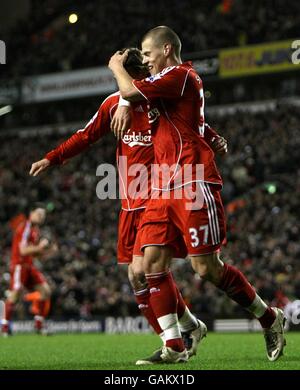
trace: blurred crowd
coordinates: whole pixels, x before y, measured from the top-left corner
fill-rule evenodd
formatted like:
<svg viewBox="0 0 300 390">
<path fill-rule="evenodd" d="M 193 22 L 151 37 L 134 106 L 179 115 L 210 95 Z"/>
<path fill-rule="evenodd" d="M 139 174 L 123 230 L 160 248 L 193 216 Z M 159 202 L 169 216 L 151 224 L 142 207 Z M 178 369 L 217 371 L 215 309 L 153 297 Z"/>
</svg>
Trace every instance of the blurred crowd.
<svg viewBox="0 0 300 390">
<path fill-rule="evenodd" d="M 37 264 L 47 276 L 53 291 L 51 318 L 91 318 L 98 315 L 136 315 L 138 311 L 127 277 L 126 266 L 117 266 L 116 257 L 117 222 L 120 205 L 118 200 L 99 200 L 96 195 L 96 186 L 100 178 L 96 176 L 96 167 L 103 162 L 115 163 L 115 138 L 110 135 L 81 155 L 59 168 L 53 168 L 46 174 L 34 179 L 28 176 L 29 166 L 64 139 L 54 130 L 52 134 L 25 138 L 21 134 L 1 137 L 0 160 L 0 297 L 4 296 L 9 283 L 8 271 L 12 233 L 9 222 L 29 203 L 37 200 L 46 203 L 48 211 L 47 223 L 41 232 L 59 243 L 59 254 L 48 260 L 38 259 Z M 224 260 L 237 265 L 248 277 L 262 297 L 268 302 L 279 306 L 300 297 L 300 268 L 299 264 L 300 246 L 299 242 L 300 174 L 297 158 L 300 142 L 299 132 L 300 120 L 300 109 L 292 106 L 278 106 L 275 111 L 260 113 L 238 113 L 221 117 L 216 116 L 206 119 L 229 141 L 229 151 L 227 157 L 218 159 L 218 164 L 224 179 L 223 199 L 226 205 L 228 225 L 228 243 L 223 252 Z M 195 276 L 188 261 L 174 261 L 173 269 L 180 288 L 187 301 L 198 315 L 222 318 L 245 316 L 245 312 L 210 285 Z M 27 316 L 23 305 L 19 305 L 18 317 Z"/>
<path fill-rule="evenodd" d="M 292 0 L 269 0 L 262 2 L 258 0 L 251 1 L 243 0 L 211 0 L 207 1 L 191 0 L 186 1 L 178 0 L 121 0 L 115 1 L 97 0 L 68 0 L 64 1 L 54 0 L 31 0 L 31 8 L 28 16 L 24 21 L 19 21 L 11 31 L 0 33 L 8 48 L 8 59 L 9 67 L 3 76 L 17 78 L 21 76 L 90 67 L 106 64 L 112 52 L 128 45 L 138 46 L 144 32 L 156 25 L 168 25 L 180 35 L 185 53 L 195 52 L 291 38 L 296 38 L 299 33 L 300 3 Z M 79 18 L 76 24 L 68 24 L 68 15 L 75 11 Z"/>
</svg>

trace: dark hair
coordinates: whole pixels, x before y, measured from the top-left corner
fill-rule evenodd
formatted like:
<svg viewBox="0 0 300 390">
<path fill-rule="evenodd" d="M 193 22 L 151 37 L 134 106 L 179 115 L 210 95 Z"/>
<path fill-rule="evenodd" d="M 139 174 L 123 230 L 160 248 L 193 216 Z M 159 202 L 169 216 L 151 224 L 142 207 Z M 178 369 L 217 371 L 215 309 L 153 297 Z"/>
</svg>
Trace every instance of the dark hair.
<svg viewBox="0 0 300 390">
<path fill-rule="evenodd" d="M 158 26 L 150 30 L 143 36 L 142 41 L 143 42 L 144 40 L 148 38 L 152 38 L 155 42 L 156 47 L 157 46 L 161 46 L 168 43 L 171 44 L 174 50 L 176 57 L 180 57 L 181 49 L 181 42 L 179 36 L 170 28 L 166 26 Z"/>
<path fill-rule="evenodd" d="M 29 204 L 26 206 L 25 206 L 23 211 L 26 216 L 28 217 L 31 212 L 39 208 L 45 209 L 46 211 L 46 205 L 40 202 L 35 202 L 30 204 Z"/>
<path fill-rule="evenodd" d="M 133 78 L 146 77 L 146 76 L 149 72 L 148 68 L 142 63 L 142 55 L 139 49 L 135 48 L 129 48 L 128 55 L 124 63 L 124 66 L 126 70 Z M 123 52 L 127 49 L 124 49 L 120 51 Z"/>
</svg>

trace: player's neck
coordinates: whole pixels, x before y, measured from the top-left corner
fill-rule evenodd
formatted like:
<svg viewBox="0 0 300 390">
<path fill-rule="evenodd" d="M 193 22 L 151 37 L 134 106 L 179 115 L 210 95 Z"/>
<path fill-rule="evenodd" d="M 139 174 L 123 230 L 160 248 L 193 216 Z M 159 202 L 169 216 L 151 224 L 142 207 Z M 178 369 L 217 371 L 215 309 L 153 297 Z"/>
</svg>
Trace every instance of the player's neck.
<svg viewBox="0 0 300 390">
<path fill-rule="evenodd" d="M 182 61 L 180 57 L 169 57 L 167 60 L 167 62 L 166 67 L 175 66 L 182 64 Z"/>
</svg>

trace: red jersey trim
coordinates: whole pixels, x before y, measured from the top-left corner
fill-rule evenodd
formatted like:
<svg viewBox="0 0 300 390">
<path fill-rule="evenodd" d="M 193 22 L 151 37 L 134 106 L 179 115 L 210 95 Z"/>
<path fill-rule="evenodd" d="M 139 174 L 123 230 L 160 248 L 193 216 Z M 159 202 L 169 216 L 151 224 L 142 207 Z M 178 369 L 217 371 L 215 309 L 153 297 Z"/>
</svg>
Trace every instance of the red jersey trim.
<svg viewBox="0 0 300 390">
<path fill-rule="evenodd" d="M 26 225 L 22 234 L 22 236 L 20 244 L 27 244 L 30 232 L 31 226 L 31 224 L 29 220 L 28 222 L 27 220 Z"/>
<path fill-rule="evenodd" d="M 135 79 L 134 81 L 133 79 L 132 84 L 139 93 L 148 101 L 150 100 L 141 92 L 141 91 L 135 84 Z"/>
<path fill-rule="evenodd" d="M 146 206 L 140 206 L 142 207 L 132 208 L 127 209 L 122 207 L 122 210 L 125 211 L 129 212 L 142 209 L 146 209 Z"/>
<path fill-rule="evenodd" d="M 187 79 L 189 74 L 192 69 L 189 69 L 187 72 L 184 82 L 183 87 L 181 92 L 181 96 L 183 96 L 184 90 L 186 85 Z"/>
</svg>

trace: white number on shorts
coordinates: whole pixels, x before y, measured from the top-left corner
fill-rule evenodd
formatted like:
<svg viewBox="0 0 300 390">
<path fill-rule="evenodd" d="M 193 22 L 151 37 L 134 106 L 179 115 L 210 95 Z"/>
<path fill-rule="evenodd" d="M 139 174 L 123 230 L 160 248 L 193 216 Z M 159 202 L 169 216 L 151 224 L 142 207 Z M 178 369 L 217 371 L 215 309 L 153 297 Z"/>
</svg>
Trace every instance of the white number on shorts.
<svg viewBox="0 0 300 390">
<path fill-rule="evenodd" d="M 191 235 L 191 239 L 192 241 L 191 243 L 192 247 L 196 247 L 198 246 L 200 241 L 199 241 L 197 229 L 195 228 L 190 228 L 189 231 Z"/>
<path fill-rule="evenodd" d="M 200 244 L 200 240 L 198 236 L 198 232 L 196 228 L 189 228 L 189 230 L 191 237 L 191 243 L 192 247 L 196 247 Z M 206 245 L 208 241 L 208 225 L 203 225 L 199 227 L 199 231 L 204 231 L 203 240 L 202 245 Z"/>
</svg>

